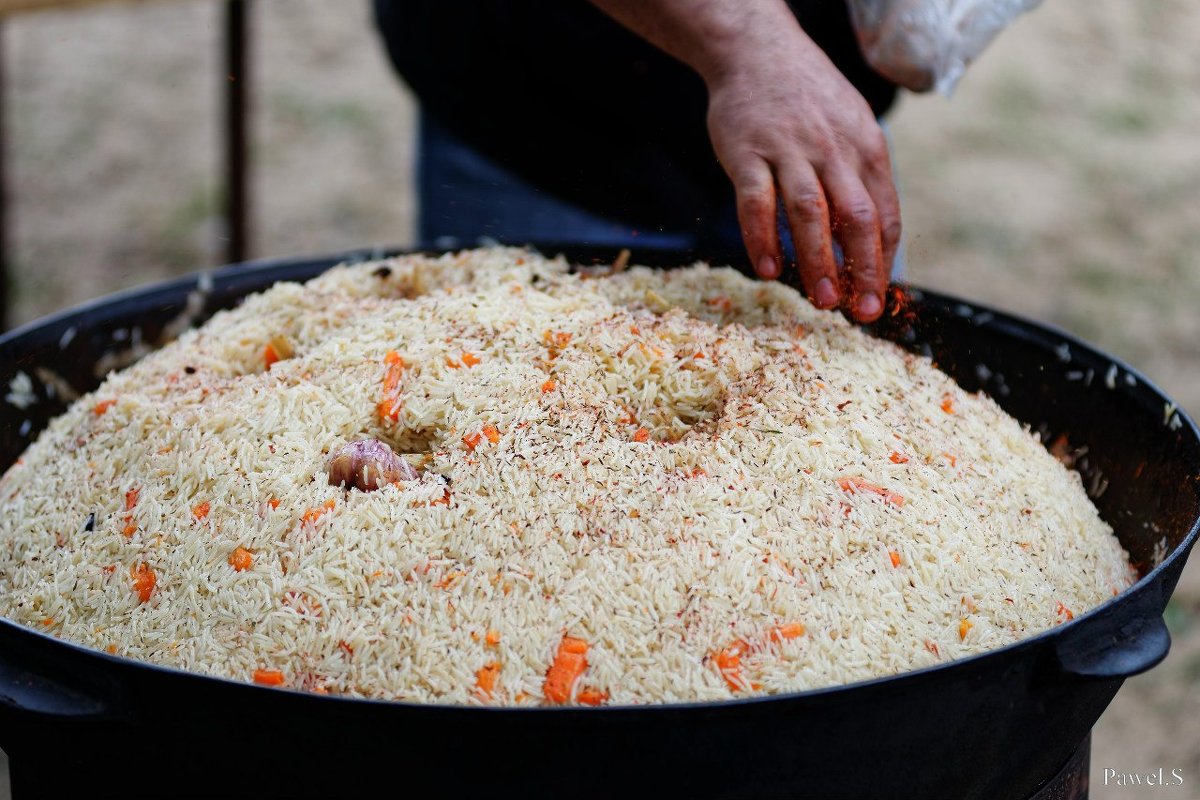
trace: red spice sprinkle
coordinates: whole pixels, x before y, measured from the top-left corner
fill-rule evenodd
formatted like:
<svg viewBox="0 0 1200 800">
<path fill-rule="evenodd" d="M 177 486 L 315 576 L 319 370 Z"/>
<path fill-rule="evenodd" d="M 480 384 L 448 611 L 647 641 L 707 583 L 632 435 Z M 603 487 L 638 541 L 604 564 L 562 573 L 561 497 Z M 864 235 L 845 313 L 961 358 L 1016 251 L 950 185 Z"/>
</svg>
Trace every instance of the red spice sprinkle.
<svg viewBox="0 0 1200 800">
<path fill-rule="evenodd" d="M 99 402 L 93 407 L 93 411 L 96 416 L 103 416 L 116 402 L 116 400 L 105 400 Z"/>
<path fill-rule="evenodd" d="M 647 429 L 643 428 L 639 428 L 634 434 L 633 441 L 643 443 L 649 440 L 649 433 Z"/>
<path fill-rule="evenodd" d="M 193 508 L 193 515 L 198 520 L 203 520 L 209 515 L 211 507 L 209 502 L 205 501 L 197 505 Z"/>
</svg>

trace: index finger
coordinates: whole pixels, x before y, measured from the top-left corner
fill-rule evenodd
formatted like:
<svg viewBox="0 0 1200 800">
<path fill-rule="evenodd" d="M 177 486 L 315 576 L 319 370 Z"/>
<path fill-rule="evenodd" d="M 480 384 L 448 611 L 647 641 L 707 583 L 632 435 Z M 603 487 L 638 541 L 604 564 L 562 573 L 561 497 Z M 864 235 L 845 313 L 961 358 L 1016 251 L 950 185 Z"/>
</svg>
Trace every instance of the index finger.
<svg viewBox="0 0 1200 800">
<path fill-rule="evenodd" d="M 888 271 L 884 265 L 880 217 L 874 201 L 857 175 L 846 171 L 832 171 L 822 176 L 825 190 L 830 202 L 834 236 L 842 246 L 851 286 L 849 302 L 851 315 L 859 322 L 871 322 L 882 314 Z"/>
</svg>

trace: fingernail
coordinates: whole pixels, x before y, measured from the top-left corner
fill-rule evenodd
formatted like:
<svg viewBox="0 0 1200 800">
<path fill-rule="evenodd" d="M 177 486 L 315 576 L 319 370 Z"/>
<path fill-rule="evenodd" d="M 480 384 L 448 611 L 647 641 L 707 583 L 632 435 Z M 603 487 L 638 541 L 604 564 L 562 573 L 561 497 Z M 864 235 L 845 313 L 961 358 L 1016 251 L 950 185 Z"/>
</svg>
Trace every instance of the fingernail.
<svg viewBox="0 0 1200 800">
<path fill-rule="evenodd" d="M 778 277 L 779 272 L 778 265 L 775 259 L 770 256 L 762 256 L 758 263 L 758 273 L 761 278 L 766 279 L 774 279 Z"/>
<path fill-rule="evenodd" d="M 867 319 L 872 319 L 878 315 L 882 310 L 881 302 L 878 296 L 873 293 L 868 293 L 861 296 L 857 304 L 857 308 L 859 316 Z"/>
<path fill-rule="evenodd" d="M 820 279 L 815 288 L 815 299 L 818 307 L 827 309 L 836 306 L 838 301 L 838 297 L 836 289 L 832 281 L 827 276 Z"/>
</svg>

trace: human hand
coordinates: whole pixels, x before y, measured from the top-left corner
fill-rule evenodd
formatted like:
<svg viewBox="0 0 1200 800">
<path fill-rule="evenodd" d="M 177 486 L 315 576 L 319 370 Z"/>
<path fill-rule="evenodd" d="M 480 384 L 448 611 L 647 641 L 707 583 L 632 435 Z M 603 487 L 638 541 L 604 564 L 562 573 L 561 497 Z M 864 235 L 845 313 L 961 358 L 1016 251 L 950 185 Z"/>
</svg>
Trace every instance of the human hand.
<svg viewBox="0 0 1200 800">
<path fill-rule="evenodd" d="M 738 216 L 748 254 L 760 278 L 778 279 L 784 267 L 777 225 L 777 206 L 784 208 L 795 246 L 801 283 L 808 297 L 820 308 L 844 307 L 857 322 L 871 322 L 883 312 L 885 294 L 901 232 L 900 210 L 886 140 L 866 101 L 801 29 L 796 25 L 775 30 L 752 47 L 738 48 L 704 74 L 709 90 L 708 126 L 715 152 L 736 189 Z M 831 243 L 836 239 L 844 252 L 845 271 L 840 275 Z"/>
</svg>

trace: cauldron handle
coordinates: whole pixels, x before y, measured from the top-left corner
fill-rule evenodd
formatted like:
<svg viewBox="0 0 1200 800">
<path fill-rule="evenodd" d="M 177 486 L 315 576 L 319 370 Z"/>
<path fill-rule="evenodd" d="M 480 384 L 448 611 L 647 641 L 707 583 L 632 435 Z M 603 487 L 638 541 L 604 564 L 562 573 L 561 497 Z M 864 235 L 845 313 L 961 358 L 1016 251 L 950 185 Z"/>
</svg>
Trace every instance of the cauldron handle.
<svg viewBox="0 0 1200 800">
<path fill-rule="evenodd" d="M 104 662 L 115 660 L 54 639 L 39 632 L 30 631 L 6 620 L 0 620 L 0 735 L 8 735 L 11 723 L 18 725 L 40 722 L 63 724 L 118 720 L 123 718 L 125 693 L 119 681 Z M 9 747 L 9 743 L 0 741 L 0 746 Z"/>
<path fill-rule="evenodd" d="M 1162 661 L 1170 649 L 1170 634 L 1162 617 L 1164 604 L 1159 580 L 1151 580 L 1125 597 L 1120 597 L 1083 617 L 1064 626 L 1056 651 L 1060 669 L 1069 675 L 1086 678 L 1102 679 L 1125 678 L 1145 672 Z"/>
</svg>

